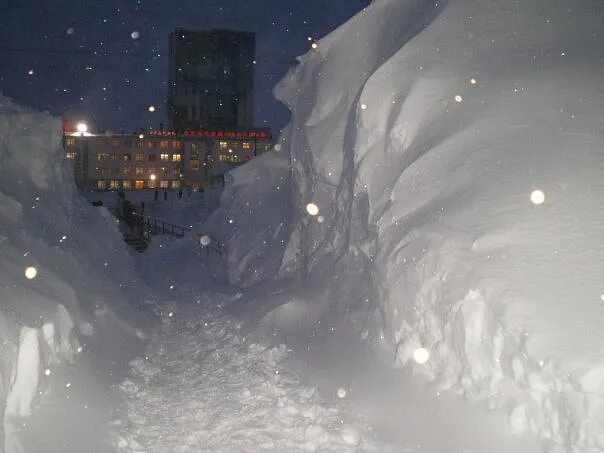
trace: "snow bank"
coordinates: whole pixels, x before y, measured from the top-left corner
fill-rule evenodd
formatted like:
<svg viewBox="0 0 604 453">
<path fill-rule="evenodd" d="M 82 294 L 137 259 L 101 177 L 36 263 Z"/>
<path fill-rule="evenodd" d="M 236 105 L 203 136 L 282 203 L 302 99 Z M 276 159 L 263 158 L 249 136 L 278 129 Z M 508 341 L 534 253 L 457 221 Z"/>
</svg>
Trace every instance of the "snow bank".
<svg viewBox="0 0 604 453">
<path fill-rule="evenodd" d="M 0 444 L 9 452 L 18 449 L 19 441 L 14 435 L 18 419 L 30 415 L 37 400 L 47 387 L 48 378 L 58 364 L 73 361 L 78 353 L 86 353 L 87 340 L 82 338 L 114 326 L 114 333 L 143 335 L 121 319 L 129 319 L 126 295 L 136 279 L 131 269 L 131 262 L 112 217 L 105 210 L 96 210 L 77 195 L 69 167 L 63 156 L 61 120 L 17 106 L 7 99 L 0 96 L 0 410 L 4 424 L 0 429 Z"/>
<path fill-rule="evenodd" d="M 604 196 L 601 113 L 604 98 L 601 83 L 604 55 L 601 51 L 604 10 L 602 2 L 561 0 L 424 2 L 408 0 L 379 0 L 318 43 L 279 85 L 275 93 L 293 111 L 293 118 L 282 139 L 282 151 L 237 169 L 211 224 L 225 227 L 231 280 L 248 283 L 269 277 L 302 276 L 308 284 L 329 283 L 336 301 L 349 310 L 362 335 L 402 366 L 414 366 L 441 388 L 458 388 L 467 396 L 507 410 L 513 431 L 531 430 L 554 445 L 572 448 L 604 450 L 604 355 L 602 351 L 604 232 Z M 431 358 L 425 366 L 414 365 L 413 354 L 420 346 L 429 350 Z M 304 207 L 311 201 L 319 207 L 319 216 L 305 216 Z M 252 206 L 249 213 L 236 214 L 243 206 Z"/>
</svg>

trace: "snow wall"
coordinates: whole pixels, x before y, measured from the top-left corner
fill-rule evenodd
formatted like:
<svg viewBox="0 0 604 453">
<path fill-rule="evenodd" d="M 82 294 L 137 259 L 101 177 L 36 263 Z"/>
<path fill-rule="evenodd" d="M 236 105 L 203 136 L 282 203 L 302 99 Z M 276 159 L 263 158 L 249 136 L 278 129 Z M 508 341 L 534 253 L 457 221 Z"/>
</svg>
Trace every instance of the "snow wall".
<svg viewBox="0 0 604 453">
<path fill-rule="evenodd" d="M 375 0 L 372 5 L 321 41 L 303 57 L 276 89 L 276 94 L 294 114 L 277 150 L 232 172 L 219 209 L 207 227 L 226 240 L 229 280 L 248 285 L 264 279 L 298 276 L 309 285 L 329 285 L 333 303 L 348 311 L 360 334 L 397 366 L 413 366 L 441 389 L 456 388 L 468 397 L 507 411 L 511 429 L 519 433 L 530 429 L 557 450 L 604 450 L 604 240 L 604 130 L 602 123 L 604 56 L 601 45 L 604 28 L 604 4 L 597 1 L 558 0 L 502 1 L 469 1 Z M 418 366 L 412 358 L 420 346 L 430 351 L 429 363 Z M 310 201 L 318 204 L 320 216 L 306 216 L 305 207 Z"/>
<path fill-rule="evenodd" d="M 72 363 L 78 355 L 88 353 L 88 344 L 100 335 L 110 336 L 117 344 L 125 338 L 142 337 L 143 333 L 128 320 L 134 320 L 134 307 L 126 303 L 129 284 L 136 281 L 131 262 L 113 218 L 106 210 L 93 208 L 77 194 L 73 181 L 72 171 L 64 157 L 60 119 L 19 107 L 0 95 L 0 412 L 3 416 L 0 431 L 0 451 L 20 451 L 17 427 L 19 419 L 29 416 L 48 386 L 47 378 L 60 363 Z M 25 276 L 26 268 L 36 268 L 36 276 L 30 279 Z"/>
</svg>

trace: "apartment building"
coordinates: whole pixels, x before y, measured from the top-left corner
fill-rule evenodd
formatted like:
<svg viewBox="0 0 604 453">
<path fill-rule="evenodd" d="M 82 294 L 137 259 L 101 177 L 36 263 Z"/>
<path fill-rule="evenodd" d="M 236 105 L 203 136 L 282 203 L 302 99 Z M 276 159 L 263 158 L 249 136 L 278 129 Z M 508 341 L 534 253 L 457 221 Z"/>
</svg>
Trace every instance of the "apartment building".
<svg viewBox="0 0 604 453">
<path fill-rule="evenodd" d="M 273 149 L 274 143 L 267 130 L 237 131 L 225 131 L 207 130 L 185 131 L 181 134 L 177 134 L 173 131 L 156 130 L 143 134 L 96 134 L 66 133 L 64 137 L 65 157 L 72 162 L 76 184 L 83 190 L 128 190 L 198 188 L 208 189 L 222 183 L 221 171 L 246 162 L 258 155 L 263 154 Z"/>
</svg>

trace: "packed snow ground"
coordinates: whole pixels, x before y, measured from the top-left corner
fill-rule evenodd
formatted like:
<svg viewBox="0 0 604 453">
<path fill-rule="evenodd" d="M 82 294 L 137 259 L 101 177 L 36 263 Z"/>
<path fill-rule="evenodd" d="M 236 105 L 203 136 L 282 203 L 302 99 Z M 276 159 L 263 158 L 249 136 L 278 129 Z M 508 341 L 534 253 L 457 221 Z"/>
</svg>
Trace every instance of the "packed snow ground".
<svg viewBox="0 0 604 453">
<path fill-rule="evenodd" d="M 154 336 L 147 356 L 134 360 L 129 378 L 120 386 L 127 400 L 127 413 L 131 424 L 127 424 L 118 443 L 121 451 L 176 452 L 212 451 L 216 452 L 303 451 L 348 451 L 361 444 L 362 423 L 343 424 L 347 417 L 338 410 L 321 400 L 314 387 L 303 384 L 282 362 L 289 352 L 285 345 L 271 347 L 254 342 L 239 331 L 238 324 L 222 313 L 230 298 L 219 294 L 197 295 L 197 300 L 183 300 L 163 309 L 163 325 Z M 364 436 L 361 447 L 363 451 L 382 451 Z"/>
</svg>

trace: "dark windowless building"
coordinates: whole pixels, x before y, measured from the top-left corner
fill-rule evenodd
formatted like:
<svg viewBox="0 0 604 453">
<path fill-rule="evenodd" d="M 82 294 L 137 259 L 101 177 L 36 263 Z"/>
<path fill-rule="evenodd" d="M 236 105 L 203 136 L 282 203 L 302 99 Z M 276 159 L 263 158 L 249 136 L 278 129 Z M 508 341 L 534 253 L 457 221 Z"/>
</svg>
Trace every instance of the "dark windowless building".
<svg viewBox="0 0 604 453">
<path fill-rule="evenodd" d="M 179 131 L 189 129 L 247 129 L 253 127 L 253 85 L 255 49 L 255 38 L 253 33 L 226 30 L 192 31 L 179 28 L 170 34 L 169 43 L 170 60 L 168 98 L 168 129 Z"/>
</svg>

